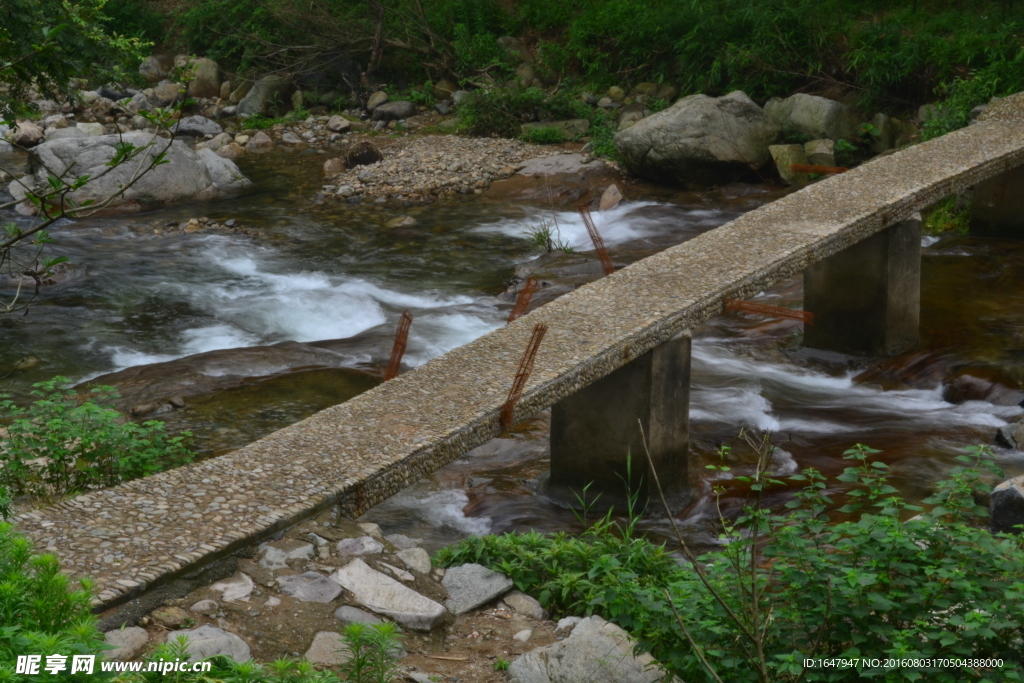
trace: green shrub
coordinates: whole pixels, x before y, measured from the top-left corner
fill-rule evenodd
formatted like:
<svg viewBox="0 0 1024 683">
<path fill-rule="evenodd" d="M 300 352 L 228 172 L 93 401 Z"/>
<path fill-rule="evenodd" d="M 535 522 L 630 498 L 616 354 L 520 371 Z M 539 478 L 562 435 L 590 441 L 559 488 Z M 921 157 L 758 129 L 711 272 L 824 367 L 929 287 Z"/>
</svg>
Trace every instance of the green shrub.
<svg viewBox="0 0 1024 683">
<path fill-rule="evenodd" d="M 448 565 L 472 560 L 510 575 L 520 589 L 532 593 L 555 613 L 599 614 L 625 628 L 671 672 L 688 681 L 843 681 L 868 679 L 887 681 L 1024 681 L 1024 661 L 1019 643 L 1024 629 L 1024 536 L 993 535 L 978 526 L 987 511 L 974 503 L 985 470 L 994 470 L 992 454 L 985 448 L 973 448 L 927 501 L 929 512 L 905 502 L 887 480 L 888 466 L 870 458 L 877 452 L 859 445 L 845 455 L 856 462 L 838 478 L 854 487 L 837 510 L 822 476 L 811 470 L 790 479 L 805 486 L 781 513 L 762 507 L 761 495 L 786 484 L 766 477 L 772 449 L 761 452 L 756 476 L 732 478 L 732 485 L 748 487 L 754 499 L 737 520 L 722 519 L 722 548 L 684 568 L 675 564 L 662 547 L 631 537 L 606 520 L 580 535 L 531 533 L 469 539 L 438 554 L 438 562 Z M 899 666 L 857 664 L 856 668 L 803 668 L 804 658 L 897 658 Z M 929 666 L 919 661 L 938 659 L 1003 659 L 1002 669 L 954 665 Z M 832 524 L 827 510 L 845 518 Z"/>
<path fill-rule="evenodd" d="M 572 118 L 586 118 L 592 114 L 591 109 L 565 91 L 551 96 L 536 87 L 520 91 L 512 89 L 475 90 L 460 103 L 459 112 L 467 132 L 479 136 L 494 135 L 510 138 L 519 137 L 521 124 L 541 119 L 553 120 Z"/>
<path fill-rule="evenodd" d="M 937 234 L 951 232 L 959 234 L 967 234 L 969 229 L 970 209 L 969 201 L 963 206 L 957 207 L 957 197 L 950 196 L 934 205 L 931 209 L 925 212 L 924 225 L 924 231 L 928 234 Z"/>
<path fill-rule="evenodd" d="M 58 496 L 93 488 L 110 486 L 189 462 L 192 457 L 184 442 L 188 434 L 172 437 L 165 434 L 162 422 L 148 421 L 140 425 L 127 420 L 109 405 L 117 395 L 111 387 L 98 387 L 90 391 L 91 400 L 84 400 L 73 390 L 69 389 L 67 378 L 57 377 L 52 380 L 34 385 L 33 395 L 39 398 L 27 407 L 20 407 L 4 395 L 0 395 L 0 420 L 7 423 L 7 431 L 0 439 L 0 485 L 7 487 L 13 495 Z"/>
<path fill-rule="evenodd" d="M 103 13 L 107 18 L 104 23 L 106 28 L 110 33 L 124 36 L 135 37 L 151 43 L 158 43 L 164 39 L 163 25 L 165 17 L 146 3 L 135 0 L 108 0 L 103 6 Z"/>
<path fill-rule="evenodd" d="M 558 144 L 564 142 L 565 138 L 560 128 L 547 126 L 549 127 L 532 128 L 523 133 L 520 137 L 527 142 L 540 145 L 545 144 Z"/>
<path fill-rule="evenodd" d="M 15 534 L 10 524 L 0 522 L 0 681 L 7 683 L 33 683 L 47 680 L 84 681 L 91 677 L 81 675 L 58 677 L 42 672 L 36 676 L 14 674 L 18 655 L 61 654 L 67 656 L 99 652 L 102 640 L 90 607 L 90 585 L 84 581 L 81 589 L 71 590 L 69 579 L 60 572 L 57 557 L 49 554 L 33 556 L 32 545 L 28 540 Z"/>
</svg>

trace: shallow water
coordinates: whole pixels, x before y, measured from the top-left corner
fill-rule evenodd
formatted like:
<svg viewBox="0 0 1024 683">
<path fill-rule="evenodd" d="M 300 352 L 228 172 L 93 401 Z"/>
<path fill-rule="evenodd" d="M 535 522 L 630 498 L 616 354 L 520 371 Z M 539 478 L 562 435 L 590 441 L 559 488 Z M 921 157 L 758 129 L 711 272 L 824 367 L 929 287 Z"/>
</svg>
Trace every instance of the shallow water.
<svg viewBox="0 0 1024 683">
<path fill-rule="evenodd" d="M 576 213 L 474 197 L 421 207 L 314 204 L 323 156 L 279 153 L 244 160 L 243 171 L 256 182 L 253 192 L 237 199 L 63 225 L 52 231 L 58 246 L 80 268 L 81 276 L 43 291 L 26 316 L 0 316 L 0 368 L 8 369 L 25 356 L 39 357 L 39 365 L 6 378 L 8 392 L 24 398 L 31 383 L 62 374 L 77 382 L 126 367 L 175 359 L 204 351 L 294 341 L 355 340 L 331 345 L 348 367 L 264 374 L 236 388 L 190 399 L 188 409 L 165 417 L 171 429 L 190 428 L 204 454 L 220 454 L 375 386 L 390 349 L 391 334 L 403 309 L 415 317 L 405 362 L 410 368 L 503 325 L 510 304 L 498 298 L 516 265 L 539 255 L 525 232 L 540 221 L 556 222 L 561 240 L 582 251 L 589 246 L 584 226 Z M 925 497 L 967 444 L 990 443 L 996 427 L 1022 410 L 974 399 L 955 405 L 944 400 L 942 385 L 958 374 L 971 374 L 1015 390 L 1024 386 L 1024 293 L 1014 286 L 1024 275 L 1024 245 L 958 237 L 927 241 L 922 270 L 922 341 L 914 351 L 882 362 L 802 350 L 799 325 L 740 314 L 721 315 L 695 331 L 691 402 L 694 502 L 680 517 L 689 539 L 705 547 L 713 542 L 714 501 L 704 465 L 716 461 L 720 445 L 734 446 L 728 458 L 735 476 L 751 468 L 752 458 L 737 436 L 740 429 L 773 431 L 780 476 L 812 465 L 831 477 L 846 465 L 841 453 L 858 442 L 880 448 L 901 490 L 914 501 Z M 579 528 L 573 513 L 536 494 L 537 482 L 547 470 L 547 414 L 541 414 L 508 437 L 484 445 L 365 515 L 391 531 L 424 537 L 433 548 L 471 533 Z M 771 198 L 757 188 L 732 188 L 700 195 L 632 184 L 626 192 L 634 201 L 595 217 L 616 262 L 631 262 L 713 228 Z M 236 234 L 154 235 L 154 231 L 199 215 L 222 221 L 232 218 L 263 237 Z M 780 284 L 760 297 L 777 305 L 800 306 L 800 279 Z M 719 481 L 727 490 L 723 508 L 733 510 L 747 493 L 737 482 Z M 1009 474 L 1024 471 L 1024 454 L 996 450 Z M 417 226 L 386 228 L 388 219 L 413 215 Z M 644 527 L 663 538 L 668 525 L 653 517 Z"/>
</svg>

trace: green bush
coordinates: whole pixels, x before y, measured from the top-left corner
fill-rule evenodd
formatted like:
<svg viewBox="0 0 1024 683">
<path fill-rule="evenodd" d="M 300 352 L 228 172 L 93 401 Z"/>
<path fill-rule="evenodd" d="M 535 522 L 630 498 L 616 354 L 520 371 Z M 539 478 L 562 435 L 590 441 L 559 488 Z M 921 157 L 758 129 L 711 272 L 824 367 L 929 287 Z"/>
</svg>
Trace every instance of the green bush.
<svg viewBox="0 0 1024 683">
<path fill-rule="evenodd" d="M 523 133 L 520 137 L 527 142 L 540 145 L 545 144 L 558 144 L 564 142 L 565 138 L 560 128 L 547 126 L 549 127 L 532 128 Z"/>
<path fill-rule="evenodd" d="M 985 470 L 995 470 L 989 450 L 973 448 L 927 501 L 929 512 L 905 502 L 887 480 L 888 466 L 869 457 L 877 452 L 859 445 L 846 453 L 855 463 L 838 478 L 854 487 L 837 510 L 822 476 L 811 470 L 790 479 L 805 486 L 783 513 L 763 508 L 761 495 L 786 484 L 766 477 L 771 450 L 760 453 L 757 475 L 731 480 L 751 490 L 754 499 L 736 521 L 722 520 L 722 548 L 684 568 L 675 564 L 662 547 L 631 537 L 605 520 L 578 537 L 565 534 L 546 536 L 534 533 L 469 539 L 438 554 L 441 564 L 475 561 L 510 575 L 518 587 L 533 594 L 556 613 L 599 614 L 625 628 L 671 672 L 688 681 L 843 681 L 869 679 L 887 681 L 1024 681 L 1024 659 L 1019 643 L 1024 629 L 1024 537 L 995 536 L 978 527 L 987 511 L 975 504 Z M 803 668 L 804 658 L 897 658 L 899 666 L 870 666 L 860 660 L 856 668 Z M 949 665 L 929 666 L 925 660 L 944 659 L 1003 659 L 1002 668 Z M 844 518 L 833 524 L 828 511 Z"/>
<path fill-rule="evenodd" d="M 0 522 L 0 683 L 33 683 L 56 679 L 53 675 L 44 672 L 37 676 L 14 674 L 18 655 L 61 654 L 67 656 L 99 652 L 102 640 L 90 607 L 90 584 L 83 582 L 82 589 L 72 590 L 68 578 L 60 572 L 57 557 L 47 554 L 34 556 L 31 542 L 15 534 L 10 524 Z M 85 681 L 89 676 L 78 675 L 58 678 L 63 681 Z"/>
<path fill-rule="evenodd" d="M 103 7 L 103 14 L 107 17 L 103 24 L 111 34 L 133 37 L 152 43 L 159 43 L 164 39 L 163 25 L 165 17 L 147 4 L 136 0 L 108 0 Z"/>
<path fill-rule="evenodd" d="M 591 109 L 565 91 L 551 96 L 536 87 L 520 91 L 512 89 L 476 90 L 469 94 L 459 106 L 460 115 L 467 132 L 476 135 L 494 135 L 510 138 L 519 137 L 521 124 L 543 119 L 551 120 L 573 118 L 586 118 L 592 114 Z"/>
<path fill-rule="evenodd" d="M 117 396 L 111 387 L 98 387 L 90 391 L 91 400 L 85 400 L 69 388 L 67 378 L 57 377 L 52 380 L 34 385 L 33 395 L 39 398 L 27 407 L 21 407 L 4 395 L 0 395 L 0 419 L 7 424 L 6 433 L 0 436 L 0 486 L 6 486 L 13 495 L 58 496 L 93 488 L 110 486 L 189 462 L 192 456 L 185 444 L 187 435 L 170 437 L 164 431 L 162 422 L 150 421 L 140 424 L 128 421 L 108 404 Z"/>
</svg>

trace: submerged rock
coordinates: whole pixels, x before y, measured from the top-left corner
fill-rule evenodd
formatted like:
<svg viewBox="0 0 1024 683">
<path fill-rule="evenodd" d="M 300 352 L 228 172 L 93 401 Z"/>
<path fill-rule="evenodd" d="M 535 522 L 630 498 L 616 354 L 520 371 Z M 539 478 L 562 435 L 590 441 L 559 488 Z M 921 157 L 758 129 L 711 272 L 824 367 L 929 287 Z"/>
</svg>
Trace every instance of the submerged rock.
<svg viewBox="0 0 1024 683">
<path fill-rule="evenodd" d="M 992 533 L 998 533 L 1002 532 L 1019 534 L 1023 531 L 1015 527 L 1019 525 L 1024 525 L 1024 475 L 1004 482 L 993 488 L 990 499 L 990 522 Z"/>
</svg>

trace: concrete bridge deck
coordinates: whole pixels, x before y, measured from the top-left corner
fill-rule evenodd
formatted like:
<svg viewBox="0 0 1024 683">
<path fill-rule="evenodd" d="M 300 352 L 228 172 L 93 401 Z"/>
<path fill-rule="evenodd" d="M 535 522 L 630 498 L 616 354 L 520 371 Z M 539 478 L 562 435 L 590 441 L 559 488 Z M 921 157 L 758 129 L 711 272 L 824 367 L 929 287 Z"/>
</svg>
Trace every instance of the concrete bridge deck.
<svg viewBox="0 0 1024 683">
<path fill-rule="evenodd" d="M 16 525 L 40 547 L 57 553 L 67 571 L 96 580 L 98 606 L 109 607 L 336 504 L 355 515 L 500 433 L 500 411 L 535 323 L 544 322 L 550 327 L 515 415 L 522 420 L 548 407 L 675 336 L 722 311 L 724 298 L 745 299 L 852 245 L 948 195 L 1024 165 L 1024 122 L 1009 114 L 905 150 L 818 183 L 553 301 L 520 319 L 355 398 L 274 433 L 227 455 L 85 495 L 19 517 Z"/>
</svg>

